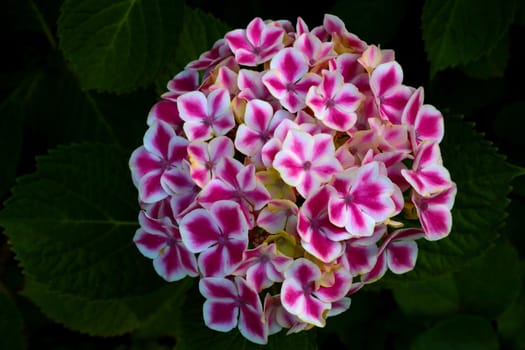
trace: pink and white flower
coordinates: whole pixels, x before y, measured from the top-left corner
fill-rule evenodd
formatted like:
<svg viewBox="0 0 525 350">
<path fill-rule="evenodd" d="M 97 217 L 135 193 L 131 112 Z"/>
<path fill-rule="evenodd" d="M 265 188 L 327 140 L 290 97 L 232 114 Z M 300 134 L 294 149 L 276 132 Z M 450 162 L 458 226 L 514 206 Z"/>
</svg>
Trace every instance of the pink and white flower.
<svg viewBox="0 0 525 350">
<path fill-rule="evenodd" d="M 242 336 L 254 343 L 267 344 L 268 336 L 285 329 L 288 334 L 325 326 L 327 319 L 350 308 L 350 296 L 383 277 L 386 273 L 403 274 L 415 268 L 419 252 L 417 239 L 432 241 L 447 237 L 452 230 L 452 212 L 457 188 L 441 158 L 440 143 L 444 135 L 443 115 L 435 107 L 424 103 L 423 87 L 415 88 L 403 84 L 403 71 L 393 51 L 368 44 L 349 31 L 338 16 L 325 14 L 322 25 L 310 29 L 300 16 L 294 26 L 289 20 L 264 20 L 255 17 L 244 29 L 233 29 L 168 82 L 167 90 L 149 111 L 143 144 L 132 153 L 129 162 L 133 182 L 138 191 L 140 228 L 135 232 L 134 243 L 143 255 L 153 260 L 154 269 L 167 282 L 189 277 L 199 278 L 199 290 L 206 300 L 203 307 L 204 322 L 210 329 L 225 332 L 238 328 Z"/>
<path fill-rule="evenodd" d="M 199 291 L 206 299 L 203 308 L 204 322 L 210 328 L 222 332 L 227 332 L 237 327 L 243 336 L 255 343 L 260 344 L 266 344 L 268 334 L 268 330 L 264 320 L 264 315 L 260 298 L 256 291 L 241 277 L 236 277 L 232 280 L 224 278 L 212 277 L 201 278 L 199 285 Z"/>
<path fill-rule="evenodd" d="M 248 225 L 237 203 L 230 201 L 218 201 L 210 206 L 209 210 L 203 208 L 195 209 L 184 216 L 179 222 L 180 234 L 185 245 L 190 252 L 199 254 L 198 259 L 198 264 L 200 272 L 205 276 L 216 277 L 223 277 L 230 274 L 235 270 L 242 260 L 244 252 L 248 245 Z"/>
</svg>

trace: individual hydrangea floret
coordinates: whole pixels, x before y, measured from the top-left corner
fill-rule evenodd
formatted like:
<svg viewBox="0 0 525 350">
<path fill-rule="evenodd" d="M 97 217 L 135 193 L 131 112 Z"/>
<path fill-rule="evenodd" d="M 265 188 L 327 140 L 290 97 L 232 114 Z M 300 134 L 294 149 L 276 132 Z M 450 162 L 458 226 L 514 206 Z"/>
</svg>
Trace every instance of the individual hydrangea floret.
<svg viewBox="0 0 525 350">
<path fill-rule="evenodd" d="M 219 332 L 237 330 L 252 343 L 266 344 L 270 336 L 279 332 L 295 333 L 326 325 L 331 317 L 350 309 L 352 295 L 388 274 L 406 274 L 417 266 L 418 240 L 435 241 L 447 237 L 452 231 L 452 211 L 458 190 L 442 158 L 440 145 L 445 133 L 445 118 L 437 108 L 425 102 L 423 87 L 408 86 L 393 50 L 369 44 L 347 30 L 342 20 L 335 15 L 325 14 L 322 24 L 311 28 L 298 16 L 297 21 L 252 19 L 245 28 L 232 30 L 168 81 L 167 89 L 153 105 L 147 116 L 143 144 L 136 148 L 129 159 L 132 180 L 138 193 L 140 227 L 133 238 L 139 252 L 153 261 L 153 268 L 165 281 L 172 282 L 188 277 L 197 279 L 199 291 L 205 299 L 202 309 L 205 326 Z"/>
</svg>

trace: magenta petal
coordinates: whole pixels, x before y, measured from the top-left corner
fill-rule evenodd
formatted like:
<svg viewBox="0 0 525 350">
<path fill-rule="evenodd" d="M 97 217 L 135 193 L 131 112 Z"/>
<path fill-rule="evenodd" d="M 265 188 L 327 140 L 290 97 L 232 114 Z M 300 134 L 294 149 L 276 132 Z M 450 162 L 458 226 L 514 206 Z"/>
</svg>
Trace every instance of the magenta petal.
<svg viewBox="0 0 525 350">
<path fill-rule="evenodd" d="M 149 173 L 140 179 L 138 187 L 140 197 L 143 202 L 148 203 L 152 203 L 157 202 L 167 197 L 168 195 L 164 190 L 161 185 L 161 178 L 162 174 L 161 170 L 156 170 Z"/>
<path fill-rule="evenodd" d="M 217 223 L 208 210 L 200 208 L 192 211 L 185 215 L 179 223 L 179 227 L 182 239 L 188 250 L 194 253 L 202 252 L 215 243 L 220 232 Z"/>
<path fill-rule="evenodd" d="M 331 262 L 341 256 L 344 250 L 344 243 L 333 241 L 326 236 L 322 234 L 317 233 L 312 235 L 309 242 L 303 241 L 301 243 L 303 247 L 306 251 L 314 256 L 320 260 L 327 263 Z"/>
<path fill-rule="evenodd" d="M 286 48 L 281 50 L 278 54 L 274 56 L 270 64 L 270 69 L 276 69 L 283 75 L 284 81 L 289 82 L 295 82 L 301 78 L 308 70 L 308 64 L 304 55 L 298 50 L 294 48 Z"/>
<path fill-rule="evenodd" d="M 197 263 L 195 256 L 191 253 L 180 243 L 174 243 L 165 248 L 161 256 L 154 260 L 154 267 L 156 272 L 168 282 L 176 281 L 180 280 L 188 275 L 194 277 L 198 276 Z"/>
<path fill-rule="evenodd" d="M 261 301 L 257 292 L 248 285 L 244 279 L 237 277 L 236 276 L 235 281 L 239 293 L 239 298 L 242 302 L 240 309 L 240 314 L 238 326 L 239 330 L 244 337 L 253 342 L 259 344 L 267 344 L 268 329 L 265 320 Z"/>
<path fill-rule="evenodd" d="M 377 260 L 378 251 L 378 247 L 374 244 L 362 246 L 348 244 L 347 243 L 343 261 L 347 268 L 353 276 L 361 275 L 370 272 L 375 265 Z"/>
<path fill-rule="evenodd" d="M 428 105 L 424 105 L 420 110 L 418 115 L 418 119 L 415 125 L 416 137 L 419 140 L 427 140 L 434 141 L 438 143 L 443 139 L 444 133 L 444 123 L 442 114 L 434 106 Z"/>
<path fill-rule="evenodd" d="M 386 250 L 386 258 L 388 266 L 391 271 L 396 274 L 400 274 L 405 273 L 412 270 L 415 266 L 417 257 L 418 250 L 417 245 L 415 241 L 392 241 L 388 246 Z"/>
<path fill-rule="evenodd" d="M 146 257 L 152 259 L 156 258 L 159 254 L 159 252 L 163 246 L 165 246 L 167 240 L 166 236 L 158 234 L 153 234 L 141 228 L 139 228 L 136 232 L 133 240 L 140 252 Z"/>
<path fill-rule="evenodd" d="M 398 62 L 393 61 L 378 65 L 371 75 L 370 80 L 370 85 L 376 96 L 381 96 L 398 86 L 402 83 L 403 79 L 403 72 L 401 67 Z"/>
<path fill-rule="evenodd" d="M 314 292 L 314 295 L 323 301 L 328 302 L 334 302 L 342 298 L 347 294 L 351 287 L 352 283 L 352 276 L 349 271 L 344 268 L 338 268 L 334 273 L 334 283 L 329 286 L 320 286 L 318 290 Z"/>
<path fill-rule="evenodd" d="M 383 277 L 386 272 L 388 268 L 386 256 L 386 254 L 382 253 L 383 254 L 379 254 L 378 258 L 377 258 L 375 266 L 367 273 L 362 275 L 361 277 L 361 281 L 367 284 L 372 283 L 378 280 Z"/>
<path fill-rule="evenodd" d="M 179 111 L 181 119 L 185 121 L 190 121 L 199 122 L 206 117 L 207 117 L 208 113 L 207 101 L 206 97 L 202 92 L 198 91 L 194 91 L 183 94 L 177 100 L 177 104 Z"/>
</svg>

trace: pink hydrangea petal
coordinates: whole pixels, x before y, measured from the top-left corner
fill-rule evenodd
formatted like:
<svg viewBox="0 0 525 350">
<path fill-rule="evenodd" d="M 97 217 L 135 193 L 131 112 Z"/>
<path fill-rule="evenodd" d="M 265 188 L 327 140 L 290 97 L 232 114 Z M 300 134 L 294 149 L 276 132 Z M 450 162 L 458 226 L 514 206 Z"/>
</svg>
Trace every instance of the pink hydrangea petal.
<svg viewBox="0 0 525 350">
<path fill-rule="evenodd" d="M 183 94 L 177 100 L 177 104 L 179 111 L 180 116 L 182 120 L 187 121 L 200 122 L 208 116 L 208 102 L 206 96 L 202 92 L 198 91 L 194 91 Z"/>
<path fill-rule="evenodd" d="M 395 61 L 379 64 L 372 73 L 370 77 L 370 85 L 372 90 L 376 96 L 382 96 L 391 90 L 402 84 L 403 78 L 403 74 L 402 67 Z"/>
<path fill-rule="evenodd" d="M 142 146 L 134 150 L 130 158 L 129 164 L 132 174 L 134 181 L 138 182 L 142 177 L 149 173 L 153 171 L 159 171 L 161 161 L 160 157 L 146 150 L 145 146 Z"/>
<path fill-rule="evenodd" d="M 223 181 L 215 178 L 209 181 L 203 189 L 199 195 L 198 199 L 201 204 L 205 206 L 210 205 L 215 202 L 221 200 L 229 200 L 234 198 L 235 190 L 229 185 Z"/>
<path fill-rule="evenodd" d="M 306 251 L 314 256 L 318 259 L 324 262 L 328 263 L 333 261 L 342 255 L 344 250 L 344 243 L 339 242 L 331 240 L 325 235 L 321 234 L 317 233 L 318 234 L 312 234 L 309 242 L 303 241 L 301 243 L 303 247 Z"/>
<path fill-rule="evenodd" d="M 350 308 L 351 303 L 351 299 L 349 297 L 345 297 L 340 299 L 333 302 L 332 302 L 330 311 L 327 313 L 327 317 L 330 317 L 338 315 L 344 312 Z"/>
<path fill-rule="evenodd" d="M 239 310 L 232 301 L 206 300 L 203 306 L 203 315 L 204 321 L 207 327 L 214 330 L 222 332 L 228 332 L 237 326 Z"/>
<path fill-rule="evenodd" d="M 157 258 L 153 261 L 155 271 L 168 282 L 177 281 L 182 279 L 187 276 L 196 277 L 198 274 L 196 257 L 190 252 L 180 243 L 176 243 L 167 247 L 166 248 L 162 255 Z"/>
<path fill-rule="evenodd" d="M 423 105 L 424 96 L 424 92 L 422 86 L 414 92 L 408 101 L 403 111 L 401 119 L 402 123 L 410 125 L 415 126 L 421 106 Z"/>
<path fill-rule="evenodd" d="M 420 109 L 418 114 L 418 118 L 414 126 L 415 126 L 416 138 L 419 140 L 427 140 L 434 141 L 438 143 L 443 139 L 444 133 L 444 123 L 443 116 L 440 111 L 431 105 L 423 105 Z"/>
<path fill-rule="evenodd" d="M 208 278 L 201 278 L 199 282 L 199 290 L 202 296 L 203 296 L 207 299 L 228 301 L 229 300 L 233 300 L 237 295 L 237 290 L 235 284 L 231 280 L 224 278 L 210 277 Z"/>
<path fill-rule="evenodd" d="M 406 170 L 401 170 L 401 173 L 407 182 L 421 195 L 427 197 L 440 192 L 449 188 L 452 184 L 448 170 L 440 164 L 427 166 L 427 167 L 418 171 Z"/>
<path fill-rule="evenodd" d="M 150 172 L 141 178 L 138 185 L 139 195 L 142 201 L 146 203 L 153 203 L 161 200 L 167 197 L 168 195 L 164 190 L 161 185 L 162 170 L 155 170 Z"/>
<path fill-rule="evenodd" d="M 173 138 L 177 137 L 173 128 L 168 124 L 162 121 L 158 121 L 149 127 L 144 136 L 144 147 L 150 152 L 160 157 L 165 159 L 169 159 L 169 148 L 170 142 Z"/>
<path fill-rule="evenodd" d="M 222 244 L 217 240 L 219 243 L 201 252 L 198 257 L 198 265 L 202 274 L 207 277 L 223 277 L 232 273 L 237 267 L 242 260 L 243 251 L 247 248 L 247 241 L 235 240 L 228 240 Z"/>
<path fill-rule="evenodd" d="M 235 52 L 240 49 L 249 50 L 253 47 L 252 46 L 245 36 L 245 30 L 241 29 L 237 29 L 229 32 L 225 35 L 225 38 L 226 42 L 232 51 Z"/>
<path fill-rule="evenodd" d="M 235 281 L 238 287 L 240 299 L 246 303 L 241 304 L 238 325 L 240 333 L 249 340 L 257 344 L 266 344 L 268 340 L 268 328 L 264 318 L 264 315 L 261 302 L 257 293 L 248 286 L 245 281 L 240 278 L 236 277 Z"/>
<path fill-rule="evenodd" d="M 313 282 L 317 280 L 321 277 L 321 273 L 318 267 L 310 261 L 303 258 L 299 258 L 293 263 L 285 273 L 285 277 L 281 289 L 281 301 L 284 308 L 289 312 L 295 315 L 304 321 L 318 326 L 323 327 L 325 322 L 324 315 L 330 308 L 330 303 L 324 302 L 312 296 L 308 290 L 312 286 Z"/>
<path fill-rule="evenodd" d="M 284 81 L 291 83 L 295 82 L 302 78 L 308 70 L 308 64 L 304 55 L 298 50 L 294 48 L 286 48 L 281 50 L 278 54 L 273 57 L 270 64 L 270 69 L 279 71 L 282 76 Z"/>
<path fill-rule="evenodd" d="M 232 201 L 216 201 L 210 208 L 210 212 L 218 223 L 223 235 L 225 235 L 230 239 L 246 240 L 247 241 L 248 225 L 242 212 L 239 205 Z"/>
<path fill-rule="evenodd" d="M 150 110 L 147 117 L 147 125 L 150 126 L 154 124 L 155 122 L 160 121 L 164 122 L 170 125 L 174 130 L 176 134 L 180 134 L 182 130 L 182 124 L 183 122 L 180 118 L 177 105 L 175 102 L 167 100 L 163 100 L 156 103 Z"/>
<path fill-rule="evenodd" d="M 186 92 L 192 91 L 198 88 L 198 72 L 194 70 L 183 70 L 172 78 L 167 85 L 168 90 L 171 92 L 170 97 L 175 98 L 179 95 Z"/>
<path fill-rule="evenodd" d="M 271 94 L 273 96 L 278 99 L 282 99 L 286 96 L 288 92 L 287 87 L 288 83 L 277 69 L 275 70 L 271 70 L 265 73 L 262 78 L 262 81 L 264 85 L 268 90 Z"/>
<path fill-rule="evenodd" d="M 385 254 L 379 254 L 377 258 L 375 266 L 367 273 L 363 274 L 361 277 L 361 281 L 367 284 L 372 283 L 378 280 L 383 277 L 386 272 L 388 268 L 387 262 Z"/>
<path fill-rule="evenodd" d="M 375 265 L 377 260 L 378 251 L 378 247 L 374 244 L 366 245 L 362 246 L 356 245 L 348 244 L 347 243 L 343 261 L 347 268 L 353 276 L 361 275 L 370 272 Z"/>
<path fill-rule="evenodd" d="M 217 223 L 208 210 L 200 208 L 192 211 L 185 215 L 179 222 L 179 227 L 182 239 L 188 250 L 194 253 L 198 253 L 207 249 L 212 245 L 216 243 L 218 235 L 220 234 L 219 228 Z"/>
<path fill-rule="evenodd" d="M 408 240 L 409 241 L 394 241 L 389 244 L 386 250 L 386 258 L 387 264 L 389 268 L 393 273 L 398 274 L 402 274 L 412 270 L 415 266 L 416 263 L 418 250 L 416 242 Z"/>
<path fill-rule="evenodd" d="M 352 276 L 349 271 L 344 268 L 338 268 L 334 273 L 334 283 L 329 286 L 320 286 L 319 289 L 314 292 L 314 295 L 323 301 L 328 302 L 334 302 L 343 298 L 347 294 L 350 289 L 352 280 Z"/>
<path fill-rule="evenodd" d="M 165 235 L 151 233 L 147 231 L 140 227 L 136 232 L 134 236 L 133 240 L 137 247 L 140 252 L 146 257 L 152 259 L 156 258 L 159 254 L 160 249 L 166 244 L 167 238 Z"/>
</svg>

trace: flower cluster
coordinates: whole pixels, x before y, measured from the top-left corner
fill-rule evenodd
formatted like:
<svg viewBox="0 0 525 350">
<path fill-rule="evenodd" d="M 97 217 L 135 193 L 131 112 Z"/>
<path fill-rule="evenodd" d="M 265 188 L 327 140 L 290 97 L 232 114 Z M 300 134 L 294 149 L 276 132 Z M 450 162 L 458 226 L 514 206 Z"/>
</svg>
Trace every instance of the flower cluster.
<svg viewBox="0 0 525 350">
<path fill-rule="evenodd" d="M 437 240 L 447 236 L 452 228 L 451 212 L 457 189 L 442 161 L 439 145 L 444 135 L 443 115 L 434 107 L 424 103 L 424 90 L 404 85 L 402 67 L 395 61 L 394 52 L 368 44 L 349 32 L 338 17 L 326 13 L 322 25 L 312 29 L 299 17 L 294 27 L 290 21 L 253 19 L 246 28 L 230 31 L 168 83 L 167 90 L 149 112 L 143 144 L 132 153 L 129 163 L 141 206 L 138 229 L 133 239 L 141 253 L 152 260 L 157 273 L 169 282 L 187 277 L 199 277 L 199 290 L 204 298 L 203 315 L 205 324 L 212 329 L 225 332 L 237 327 L 242 335 L 254 343 L 265 344 L 269 336 L 286 328 L 289 333 L 324 326 L 327 318 L 349 309 L 351 295 L 367 284 L 377 281 L 389 270 L 397 275 L 414 269 L 417 256 L 416 239 Z"/>
</svg>

